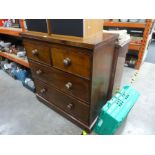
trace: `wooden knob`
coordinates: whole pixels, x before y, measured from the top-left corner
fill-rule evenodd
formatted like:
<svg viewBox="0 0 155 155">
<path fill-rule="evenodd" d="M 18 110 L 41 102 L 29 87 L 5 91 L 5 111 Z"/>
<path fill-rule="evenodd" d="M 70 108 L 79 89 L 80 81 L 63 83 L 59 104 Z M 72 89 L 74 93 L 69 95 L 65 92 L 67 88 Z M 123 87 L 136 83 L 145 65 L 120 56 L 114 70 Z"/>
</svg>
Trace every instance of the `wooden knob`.
<svg viewBox="0 0 155 155">
<path fill-rule="evenodd" d="M 67 107 L 68 110 L 71 110 L 73 108 L 73 104 L 68 104 Z"/>
<path fill-rule="evenodd" d="M 73 83 L 69 82 L 65 85 L 67 89 L 71 89 L 72 85 L 72 84 Z"/>
<path fill-rule="evenodd" d="M 37 76 L 38 75 L 42 74 L 42 71 L 40 69 L 36 71 Z"/>
<path fill-rule="evenodd" d="M 71 63 L 71 62 L 70 58 L 65 58 L 63 61 L 63 62 L 65 66 L 69 66 Z"/>
<path fill-rule="evenodd" d="M 35 56 L 38 56 L 39 54 L 38 50 L 37 49 L 33 49 L 35 50 L 32 50 L 32 54 Z"/>
<path fill-rule="evenodd" d="M 40 93 L 45 93 L 46 91 L 46 89 L 44 88 L 40 90 Z"/>
</svg>

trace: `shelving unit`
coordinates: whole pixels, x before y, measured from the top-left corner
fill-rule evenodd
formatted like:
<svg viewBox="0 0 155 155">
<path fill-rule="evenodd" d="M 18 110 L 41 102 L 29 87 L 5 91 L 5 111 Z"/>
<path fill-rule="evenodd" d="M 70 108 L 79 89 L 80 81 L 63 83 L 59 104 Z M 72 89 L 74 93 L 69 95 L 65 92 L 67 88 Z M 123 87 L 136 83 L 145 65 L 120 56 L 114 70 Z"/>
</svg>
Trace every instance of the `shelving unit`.
<svg viewBox="0 0 155 155">
<path fill-rule="evenodd" d="M 152 32 L 150 32 L 153 25 L 153 21 L 149 19 L 146 21 L 146 26 L 144 31 L 142 45 L 139 51 L 138 56 L 138 60 L 136 65 L 136 69 L 139 69 L 143 61 L 143 57 L 147 46 L 149 34 Z"/>
<path fill-rule="evenodd" d="M 26 32 L 24 31 L 26 30 L 24 24 L 24 20 L 21 19 L 20 22 L 21 28 L 17 28 L 5 27 L 0 27 L 0 34 L 4 34 L 12 36 L 20 37 L 20 33 L 22 32 Z"/>
<path fill-rule="evenodd" d="M 4 52 L 1 52 L 0 50 L 0 56 L 6 58 L 19 64 L 28 68 L 29 68 L 29 64 L 27 60 L 17 57 L 16 55 Z"/>
<path fill-rule="evenodd" d="M 143 37 L 141 43 L 137 43 L 133 41 L 130 42 L 129 46 L 129 50 L 131 50 L 137 53 L 138 57 L 135 67 L 137 69 L 139 69 L 142 63 L 145 50 L 147 45 L 149 33 L 153 23 L 153 20 L 149 19 L 147 19 L 145 23 L 123 22 L 117 22 L 109 21 L 105 21 L 103 26 L 105 27 L 109 27 L 110 29 L 114 28 L 123 29 L 127 29 L 131 28 L 136 30 L 138 29 L 143 30 Z"/>
<path fill-rule="evenodd" d="M 4 27 L 0 27 L 0 34 L 4 34 L 13 36 L 20 37 L 20 32 L 22 32 L 22 29 L 20 28 L 10 28 Z"/>
<path fill-rule="evenodd" d="M 134 50 L 137 52 L 138 52 L 141 46 L 141 44 L 137 44 L 132 42 L 129 44 L 129 49 Z"/>
<path fill-rule="evenodd" d="M 0 34 L 12 36 L 17 37 L 21 37 L 20 33 L 22 32 L 26 32 L 24 31 L 26 30 L 24 24 L 24 20 L 20 19 L 20 22 L 19 20 L 21 27 L 22 28 L 18 28 L 4 27 L 0 27 Z M 0 56 L 8 59 L 19 64 L 28 68 L 29 68 L 29 64 L 27 60 L 17 57 L 15 54 L 12 54 L 0 51 Z"/>
<path fill-rule="evenodd" d="M 126 22 L 114 22 L 110 21 L 108 22 L 104 22 L 104 26 L 113 27 L 122 27 L 135 28 L 145 28 L 146 23 L 140 23 Z"/>
</svg>

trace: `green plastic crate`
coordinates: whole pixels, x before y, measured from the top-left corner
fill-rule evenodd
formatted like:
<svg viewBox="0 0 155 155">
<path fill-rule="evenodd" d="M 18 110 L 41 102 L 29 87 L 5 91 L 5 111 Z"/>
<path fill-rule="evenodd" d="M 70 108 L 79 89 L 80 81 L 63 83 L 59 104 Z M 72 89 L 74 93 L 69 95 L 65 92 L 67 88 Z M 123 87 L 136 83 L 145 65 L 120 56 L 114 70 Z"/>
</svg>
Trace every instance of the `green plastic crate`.
<svg viewBox="0 0 155 155">
<path fill-rule="evenodd" d="M 105 104 L 102 109 L 98 119 L 95 125 L 94 130 L 97 134 L 108 135 L 114 134 L 118 128 L 125 119 L 132 108 L 136 102 L 138 98 L 141 95 L 135 89 L 130 86 L 124 86 L 114 97 Z"/>
</svg>

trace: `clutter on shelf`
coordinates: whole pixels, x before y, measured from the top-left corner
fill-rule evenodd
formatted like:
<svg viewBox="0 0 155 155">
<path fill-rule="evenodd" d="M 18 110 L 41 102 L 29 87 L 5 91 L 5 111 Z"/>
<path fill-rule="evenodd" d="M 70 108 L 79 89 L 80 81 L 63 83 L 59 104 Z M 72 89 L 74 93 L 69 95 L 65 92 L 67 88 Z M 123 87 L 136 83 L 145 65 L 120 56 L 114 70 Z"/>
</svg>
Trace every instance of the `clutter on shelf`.
<svg viewBox="0 0 155 155">
<path fill-rule="evenodd" d="M 137 55 L 128 54 L 126 56 L 125 66 L 132 67 L 130 68 L 135 68 L 136 62 L 137 64 L 138 56 L 139 55 L 135 56 Z"/>
<path fill-rule="evenodd" d="M 130 36 L 131 35 L 127 34 L 127 30 L 103 30 L 104 33 L 112 33 L 119 34 L 118 40 L 118 44 L 121 45 L 122 45 L 127 42 L 130 41 Z"/>
<path fill-rule="evenodd" d="M 0 26 L 3 27 L 8 27 L 19 28 L 20 26 L 20 24 L 19 19 L 0 19 Z"/>
<path fill-rule="evenodd" d="M 134 23 L 145 23 L 146 21 L 146 19 L 107 19 L 103 21 L 116 22 L 128 22 L 131 23 L 129 22 Z"/>
<path fill-rule="evenodd" d="M 17 80 L 20 80 L 22 82 L 23 86 L 34 92 L 35 90 L 35 86 L 33 81 L 31 77 L 31 74 L 29 69 L 26 69 L 22 66 L 14 62 L 10 62 L 8 61 L 10 60 L 6 59 L 2 61 L 0 61 L 0 68 L 10 75 L 12 77 Z"/>
<path fill-rule="evenodd" d="M 24 82 L 23 80 L 22 82 L 23 86 L 32 91 L 33 92 L 35 92 L 35 86 L 33 80 L 30 78 L 25 78 Z"/>
<path fill-rule="evenodd" d="M 0 51 L 5 52 L 12 54 L 14 54 L 18 57 L 25 59 L 27 59 L 26 54 L 26 52 L 23 46 L 19 45 L 14 45 L 10 42 L 8 42 L 0 41 Z"/>
</svg>

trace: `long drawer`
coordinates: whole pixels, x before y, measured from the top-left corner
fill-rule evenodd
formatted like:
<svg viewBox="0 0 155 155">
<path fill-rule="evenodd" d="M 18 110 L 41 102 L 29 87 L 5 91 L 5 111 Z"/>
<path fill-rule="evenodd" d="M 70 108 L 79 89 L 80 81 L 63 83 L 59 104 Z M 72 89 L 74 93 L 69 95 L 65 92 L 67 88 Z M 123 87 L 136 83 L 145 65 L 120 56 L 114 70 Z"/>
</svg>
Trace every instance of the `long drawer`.
<svg viewBox="0 0 155 155">
<path fill-rule="evenodd" d="M 28 58 L 39 62 L 43 63 L 47 65 L 51 65 L 50 52 L 50 48 L 49 44 L 37 41 L 31 40 L 24 40 L 24 47 L 25 47 Z"/>
<path fill-rule="evenodd" d="M 78 75 L 85 78 L 89 79 L 90 77 L 91 58 L 90 51 L 84 49 L 74 48 L 76 47 L 59 46 L 53 45 L 51 48 L 51 54 L 53 65 L 53 67 L 57 68 L 64 71 Z"/>
<path fill-rule="evenodd" d="M 32 61 L 29 61 L 31 68 L 31 70 L 33 74 L 33 76 L 51 85 L 52 85 L 58 89 L 68 94 L 80 99 L 84 101 L 89 102 L 89 90 L 90 92 L 89 85 L 90 81 L 85 79 L 80 78 L 71 74 L 64 72 L 54 68 L 43 65 L 40 64 Z"/>
<path fill-rule="evenodd" d="M 48 85 L 44 83 L 39 80 L 35 79 L 35 82 L 37 94 L 44 98 L 53 104 L 57 106 L 71 115 L 77 119 L 81 120 L 82 121 L 87 124 L 88 124 L 89 112 L 89 106 L 79 101 L 60 92 L 56 89 L 55 88 Z"/>
</svg>

